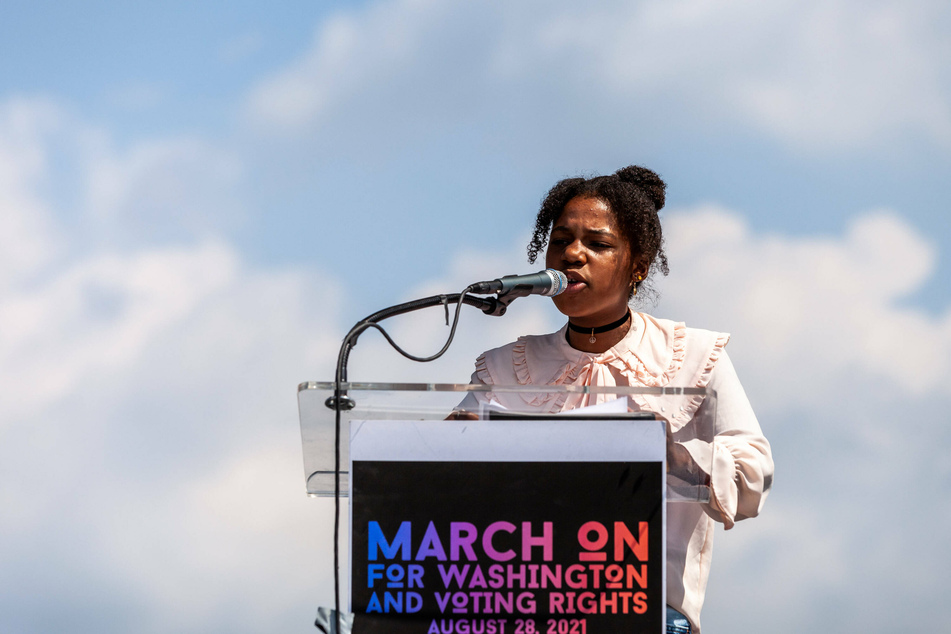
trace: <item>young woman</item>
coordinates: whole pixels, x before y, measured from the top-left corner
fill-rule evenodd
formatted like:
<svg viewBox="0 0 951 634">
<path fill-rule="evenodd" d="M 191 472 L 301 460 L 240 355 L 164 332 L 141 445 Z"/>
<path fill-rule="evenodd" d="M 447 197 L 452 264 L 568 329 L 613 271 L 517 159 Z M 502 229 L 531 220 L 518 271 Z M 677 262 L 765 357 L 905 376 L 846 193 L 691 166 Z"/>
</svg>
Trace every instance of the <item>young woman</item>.
<svg viewBox="0 0 951 634">
<path fill-rule="evenodd" d="M 736 520 L 757 516 L 769 491 L 773 473 L 772 455 L 725 349 L 730 336 L 631 311 L 629 304 L 651 273 L 668 271 L 658 211 L 665 203 L 665 184 L 654 171 L 631 165 L 609 176 L 564 179 L 552 188 L 541 206 L 528 252 L 531 263 L 544 248 L 547 267 L 563 271 L 569 279 L 567 290 L 552 300 L 569 321 L 560 331 L 548 335 L 520 337 L 518 341 L 484 353 L 477 359 L 473 382 L 492 384 L 676 387 L 708 387 L 717 392 L 714 443 L 701 443 L 687 450 L 676 444 L 682 458 L 700 465 L 712 465 L 705 477 L 712 491 L 708 504 L 669 504 L 667 518 L 667 577 L 668 633 L 700 632 L 699 618 L 711 563 L 714 520 L 731 528 Z M 531 396 L 528 405 L 542 412 L 557 412 L 590 404 L 586 394 Z M 667 420 L 672 438 L 705 409 L 704 399 L 698 396 L 673 411 L 656 412 Z M 463 407 L 475 405 L 479 398 L 519 399 L 520 393 L 487 397 L 473 393 Z M 634 399 L 637 408 L 658 410 L 646 399 Z M 512 403 L 514 409 L 524 409 L 526 403 Z"/>
</svg>

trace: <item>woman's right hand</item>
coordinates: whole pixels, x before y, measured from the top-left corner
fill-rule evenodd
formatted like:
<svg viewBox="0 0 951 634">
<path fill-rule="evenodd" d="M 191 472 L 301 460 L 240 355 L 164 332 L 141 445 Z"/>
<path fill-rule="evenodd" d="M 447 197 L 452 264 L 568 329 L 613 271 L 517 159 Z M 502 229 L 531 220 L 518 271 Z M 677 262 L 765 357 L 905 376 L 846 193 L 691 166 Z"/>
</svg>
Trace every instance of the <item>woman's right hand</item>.
<svg viewBox="0 0 951 634">
<path fill-rule="evenodd" d="M 458 409 L 460 410 L 455 410 L 447 416 L 445 420 L 477 420 L 479 419 L 478 415 L 473 412 L 468 411 L 463 409 Z"/>
</svg>

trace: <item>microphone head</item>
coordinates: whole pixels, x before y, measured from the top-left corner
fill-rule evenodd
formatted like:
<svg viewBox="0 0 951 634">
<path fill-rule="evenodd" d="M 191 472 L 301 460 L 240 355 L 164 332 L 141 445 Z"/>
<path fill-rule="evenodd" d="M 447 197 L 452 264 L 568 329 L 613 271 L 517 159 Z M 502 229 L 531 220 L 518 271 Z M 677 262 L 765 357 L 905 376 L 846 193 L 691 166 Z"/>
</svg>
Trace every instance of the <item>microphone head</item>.
<svg viewBox="0 0 951 634">
<path fill-rule="evenodd" d="M 567 289 L 568 279 L 565 273 L 549 268 L 544 271 L 552 280 L 550 291 L 543 293 L 546 296 L 553 296 L 561 294 Z"/>
</svg>

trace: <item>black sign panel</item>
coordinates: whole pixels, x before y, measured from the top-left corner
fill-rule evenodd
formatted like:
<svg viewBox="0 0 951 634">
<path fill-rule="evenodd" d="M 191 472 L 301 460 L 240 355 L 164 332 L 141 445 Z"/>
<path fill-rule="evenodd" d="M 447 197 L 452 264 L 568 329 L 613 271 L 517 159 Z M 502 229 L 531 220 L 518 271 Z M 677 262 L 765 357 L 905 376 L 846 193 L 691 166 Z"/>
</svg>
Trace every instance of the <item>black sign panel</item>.
<svg viewBox="0 0 951 634">
<path fill-rule="evenodd" d="M 661 632 L 663 620 L 663 475 L 661 462 L 394 462 L 354 460 L 352 468 L 352 606 L 357 615 L 354 632 L 465 634 L 579 634 Z"/>
</svg>

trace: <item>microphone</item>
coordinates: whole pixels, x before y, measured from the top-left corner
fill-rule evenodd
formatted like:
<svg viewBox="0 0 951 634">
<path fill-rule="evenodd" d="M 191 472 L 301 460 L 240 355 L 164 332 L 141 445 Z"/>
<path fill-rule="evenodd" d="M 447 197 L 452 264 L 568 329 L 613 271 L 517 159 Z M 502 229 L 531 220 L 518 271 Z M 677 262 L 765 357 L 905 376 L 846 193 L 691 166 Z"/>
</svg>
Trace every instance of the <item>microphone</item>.
<svg viewBox="0 0 951 634">
<path fill-rule="evenodd" d="M 498 292 L 500 296 L 515 292 L 517 297 L 533 294 L 539 294 L 545 296 L 555 296 L 565 291 L 568 284 L 567 276 L 563 272 L 552 269 L 548 269 L 534 274 L 504 276 L 496 280 L 480 282 L 472 285 L 470 292 L 476 294 L 486 294 Z"/>
</svg>

